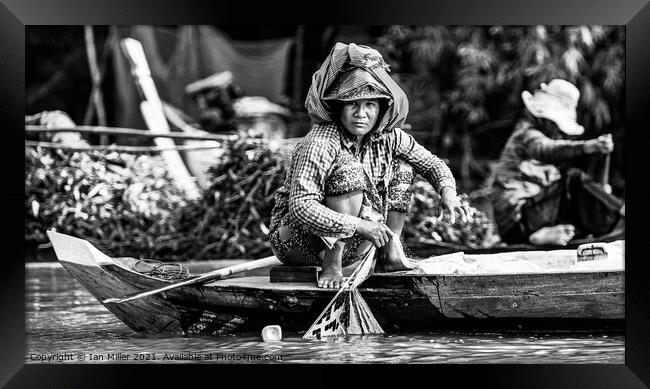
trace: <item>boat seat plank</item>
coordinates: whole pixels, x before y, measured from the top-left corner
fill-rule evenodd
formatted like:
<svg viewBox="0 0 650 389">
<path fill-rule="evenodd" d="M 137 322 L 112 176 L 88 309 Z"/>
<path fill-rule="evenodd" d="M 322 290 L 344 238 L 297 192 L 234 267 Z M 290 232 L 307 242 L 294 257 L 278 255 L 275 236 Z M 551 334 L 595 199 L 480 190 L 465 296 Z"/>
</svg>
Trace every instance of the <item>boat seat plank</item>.
<svg viewBox="0 0 650 389">
<path fill-rule="evenodd" d="M 271 283 L 286 282 L 317 282 L 321 267 L 315 266 L 298 266 L 278 265 L 270 268 L 269 277 Z"/>
</svg>

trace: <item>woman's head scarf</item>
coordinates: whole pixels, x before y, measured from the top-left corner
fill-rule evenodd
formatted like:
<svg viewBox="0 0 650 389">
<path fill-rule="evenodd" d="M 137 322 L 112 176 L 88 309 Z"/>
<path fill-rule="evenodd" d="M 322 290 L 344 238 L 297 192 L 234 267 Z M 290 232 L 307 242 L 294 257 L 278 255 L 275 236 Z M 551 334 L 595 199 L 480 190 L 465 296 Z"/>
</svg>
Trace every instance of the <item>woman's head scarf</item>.
<svg viewBox="0 0 650 389">
<path fill-rule="evenodd" d="M 360 99 L 392 99 L 388 89 L 371 74 L 363 68 L 353 67 L 351 69 L 339 74 L 335 81 L 327 90 L 323 100 L 335 100 L 345 102 Z"/>
<path fill-rule="evenodd" d="M 375 137 L 402 125 L 408 115 L 408 100 L 405 93 L 387 73 L 388 66 L 378 51 L 363 45 L 337 43 L 331 51 L 319 70 L 314 73 L 309 91 L 306 99 L 305 106 L 311 118 L 315 123 L 336 122 L 339 118 L 334 117 L 331 103 L 332 99 L 343 100 L 359 95 L 389 98 L 387 109 L 373 133 Z M 369 74 L 361 73 L 357 70 L 362 70 Z"/>
</svg>

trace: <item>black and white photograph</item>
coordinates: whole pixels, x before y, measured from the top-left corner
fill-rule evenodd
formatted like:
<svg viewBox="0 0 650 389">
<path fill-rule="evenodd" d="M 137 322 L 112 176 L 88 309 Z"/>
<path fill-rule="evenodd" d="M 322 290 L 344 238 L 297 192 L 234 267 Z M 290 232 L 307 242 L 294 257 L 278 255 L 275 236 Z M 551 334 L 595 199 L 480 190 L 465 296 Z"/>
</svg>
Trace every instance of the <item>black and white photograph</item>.
<svg viewBox="0 0 650 389">
<path fill-rule="evenodd" d="M 626 26 L 602 25 L 293 25 L 282 26 L 182 25 L 89 25 L 27 26 L 25 32 L 25 364 L 302 364 L 381 363 L 504 364 L 625 364 L 625 104 Z"/>
</svg>

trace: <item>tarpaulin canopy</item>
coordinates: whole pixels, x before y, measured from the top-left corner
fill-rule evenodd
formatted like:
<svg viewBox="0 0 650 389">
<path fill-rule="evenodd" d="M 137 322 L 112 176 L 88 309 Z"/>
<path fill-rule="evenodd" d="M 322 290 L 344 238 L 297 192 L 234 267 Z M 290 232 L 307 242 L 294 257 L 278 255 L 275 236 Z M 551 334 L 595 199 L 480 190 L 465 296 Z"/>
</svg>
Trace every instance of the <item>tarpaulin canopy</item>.
<svg viewBox="0 0 650 389">
<path fill-rule="evenodd" d="M 184 90 L 186 85 L 218 72 L 229 71 L 234 74 L 234 83 L 238 85 L 244 94 L 250 96 L 262 96 L 274 102 L 279 102 L 285 92 L 289 53 L 294 38 L 275 39 L 256 41 L 233 41 L 212 26 L 181 26 L 177 29 L 151 26 L 134 26 L 120 29 L 120 39 L 130 37 L 138 40 L 142 43 L 156 87 L 162 99 L 169 102 L 198 119 L 198 107 L 186 94 Z M 115 71 L 116 125 L 127 127 L 146 128 L 138 107 L 140 99 L 131 76 L 128 63 L 120 48 L 117 44 L 113 49 L 113 63 Z"/>
</svg>

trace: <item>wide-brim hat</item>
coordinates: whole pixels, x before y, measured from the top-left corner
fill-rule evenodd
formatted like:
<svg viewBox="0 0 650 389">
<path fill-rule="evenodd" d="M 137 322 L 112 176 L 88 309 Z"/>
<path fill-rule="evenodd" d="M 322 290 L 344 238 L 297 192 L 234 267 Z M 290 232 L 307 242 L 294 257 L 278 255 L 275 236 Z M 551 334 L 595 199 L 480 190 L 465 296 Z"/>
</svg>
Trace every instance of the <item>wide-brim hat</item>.
<svg viewBox="0 0 650 389">
<path fill-rule="evenodd" d="M 354 67 L 340 74 L 335 81 L 326 92 L 323 98 L 325 100 L 350 101 L 360 99 L 390 99 L 392 98 L 388 90 L 383 84 L 376 80 L 374 76 L 362 68 L 358 67 Z"/>
<path fill-rule="evenodd" d="M 531 93 L 527 91 L 522 92 L 522 99 L 528 111 L 535 116 L 545 118 L 551 120 L 556 123 L 559 129 L 566 134 L 571 135 L 580 135 L 584 132 L 584 128 L 577 123 L 577 115 L 576 111 L 580 94 L 578 89 L 571 83 L 565 80 L 559 79 L 555 79 L 547 84 L 542 82 L 539 89 Z"/>
</svg>

